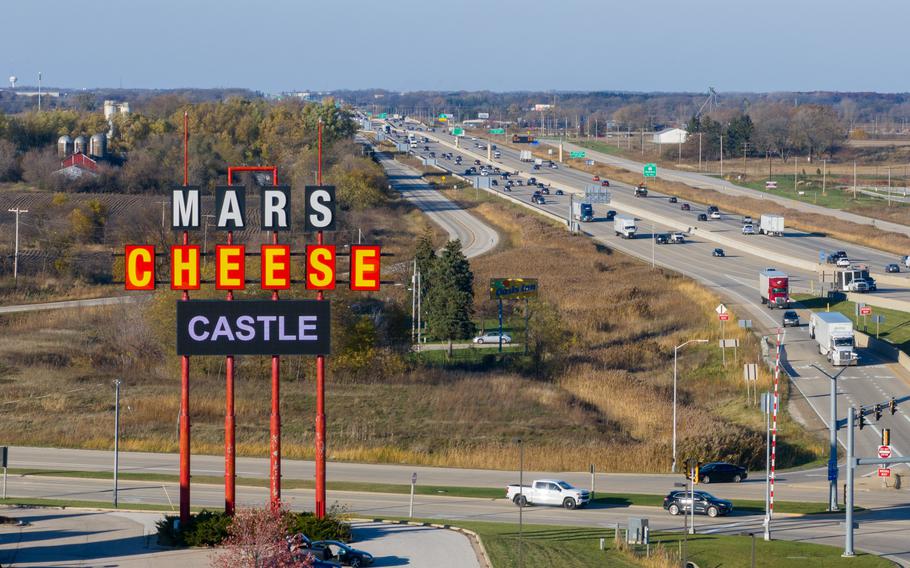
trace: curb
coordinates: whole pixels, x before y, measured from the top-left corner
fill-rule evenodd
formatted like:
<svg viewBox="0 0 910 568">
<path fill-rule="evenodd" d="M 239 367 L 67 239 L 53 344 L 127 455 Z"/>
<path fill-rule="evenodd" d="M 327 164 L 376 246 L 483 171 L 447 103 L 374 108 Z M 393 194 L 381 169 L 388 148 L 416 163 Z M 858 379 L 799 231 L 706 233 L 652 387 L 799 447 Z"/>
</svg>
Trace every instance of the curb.
<svg viewBox="0 0 910 568">
<path fill-rule="evenodd" d="M 492 568 L 493 565 L 484 546 L 481 537 L 475 532 L 461 527 L 445 524 L 399 520 L 397 521 L 378 518 L 369 518 L 351 517 L 348 521 L 357 522 L 366 522 L 381 523 L 393 525 L 402 525 L 422 527 L 427 527 L 450 530 L 461 533 L 466 535 L 474 548 L 482 568 Z"/>
</svg>

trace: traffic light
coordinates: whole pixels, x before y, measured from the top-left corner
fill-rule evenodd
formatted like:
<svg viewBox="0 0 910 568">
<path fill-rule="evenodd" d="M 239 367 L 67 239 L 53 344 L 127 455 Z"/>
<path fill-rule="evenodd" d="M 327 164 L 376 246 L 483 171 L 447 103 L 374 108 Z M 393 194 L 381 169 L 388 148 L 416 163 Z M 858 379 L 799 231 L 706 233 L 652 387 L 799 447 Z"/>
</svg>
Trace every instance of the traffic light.
<svg viewBox="0 0 910 568">
<path fill-rule="evenodd" d="M 889 402 L 889 409 L 892 416 L 896 413 L 896 402 L 895 397 L 891 397 L 890 401 Z"/>
<path fill-rule="evenodd" d="M 879 403 L 877 403 L 874 408 L 875 415 L 876 421 L 880 420 L 882 416 L 882 405 Z"/>
<path fill-rule="evenodd" d="M 863 429 L 865 425 L 865 421 L 864 414 L 862 409 L 860 409 L 859 414 L 859 429 L 861 430 Z"/>
<path fill-rule="evenodd" d="M 698 484 L 699 482 L 699 472 L 701 465 L 701 463 L 696 461 L 695 464 L 694 469 L 693 480 L 693 484 Z"/>
</svg>

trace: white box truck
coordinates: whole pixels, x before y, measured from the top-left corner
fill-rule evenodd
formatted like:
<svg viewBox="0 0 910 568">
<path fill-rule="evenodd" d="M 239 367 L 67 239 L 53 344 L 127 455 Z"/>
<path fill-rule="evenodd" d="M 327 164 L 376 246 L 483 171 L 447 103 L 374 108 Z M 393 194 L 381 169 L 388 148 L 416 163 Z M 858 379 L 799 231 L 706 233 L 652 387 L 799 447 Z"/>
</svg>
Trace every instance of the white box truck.
<svg viewBox="0 0 910 568">
<path fill-rule="evenodd" d="M 810 337 L 816 341 L 819 347 L 819 352 L 826 357 L 831 364 L 837 366 L 856 365 L 858 361 L 855 345 L 853 325 L 850 319 L 838 312 L 815 312 L 810 316 L 809 327 Z"/>
<path fill-rule="evenodd" d="M 593 207 L 591 203 L 573 201 L 572 208 L 572 213 L 574 220 L 582 222 L 589 222 L 593 221 Z"/>
<path fill-rule="evenodd" d="M 535 158 L 534 160 L 534 164 L 538 166 L 542 166 L 543 164 L 543 159 L 539 158 Z"/>
<path fill-rule="evenodd" d="M 614 229 L 616 236 L 620 236 L 625 239 L 633 239 L 637 230 L 634 217 L 622 216 L 616 216 L 614 219 Z"/>
<path fill-rule="evenodd" d="M 784 230 L 784 216 L 776 215 L 762 214 L 760 220 L 759 233 L 771 236 L 783 236 Z"/>
<path fill-rule="evenodd" d="M 531 151 L 527 150 L 523 150 L 521 151 L 520 152 L 520 161 L 525 162 L 529 162 L 533 161 L 532 155 Z"/>
</svg>

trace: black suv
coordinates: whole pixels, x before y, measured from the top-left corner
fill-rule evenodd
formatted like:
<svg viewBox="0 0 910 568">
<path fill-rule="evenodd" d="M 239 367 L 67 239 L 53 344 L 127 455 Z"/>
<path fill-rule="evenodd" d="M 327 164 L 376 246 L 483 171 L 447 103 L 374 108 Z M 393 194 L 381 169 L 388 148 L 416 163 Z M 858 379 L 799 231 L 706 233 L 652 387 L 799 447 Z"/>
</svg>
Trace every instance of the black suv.
<svg viewBox="0 0 910 568">
<path fill-rule="evenodd" d="M 668 234 L 656 234 L 655 237 L 656 244 L 668 244 L 670 241 L 670 235 Z"/>
<path fill-rule="evenodd" d="M 701 465 L 699 469 L 698 481 L 702 483 L 722 482 L 726 481 L 739 482 L 747 478 L 747 472 L 745 468 L 732 464 L 724 462 L 712 462 Z"/>
<path fill-rule="evenodd" d="M 799 317 L 796 311 L 792 310 L 788 310 L 783 313 L 782 320 L 782 326 L 785 327 L 791 326 L 794 327 L 800 327 L 800 322 Z"/>
<path fill-rule="evenodd" d="M 695 502 L 694 513 L 705 514 L 712 518 L 721 515 L 726 515 L 732 512 L 733 508 L 733 503 L 727 500 L 719 499 L 709 493 L 702 491 L 694 491 Z M 672 515 L 677 515 L 684 512 L 687 513 L 692 510 L 690 505 L 692 501 L 688 491 L 680 490 L 673 490 L 664 498 L 663 507 Z"/>
</svg>

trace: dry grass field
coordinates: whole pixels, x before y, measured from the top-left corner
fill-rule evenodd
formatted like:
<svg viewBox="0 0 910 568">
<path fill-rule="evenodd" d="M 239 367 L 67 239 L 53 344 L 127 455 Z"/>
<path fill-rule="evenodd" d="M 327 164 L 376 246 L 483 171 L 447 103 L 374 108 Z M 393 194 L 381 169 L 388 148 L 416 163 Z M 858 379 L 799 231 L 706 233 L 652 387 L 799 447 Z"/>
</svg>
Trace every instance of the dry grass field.
<svg viewBox="0 0 910 568">
<path fill-rule="evenodd" d="M 532 308 L 532 330 L 557 326 L 570 332 L 546 375 L 492 354 L 485 356 L 485 366 L 425 366 L 407 359 L 381 359 L 359 372 L 337 368 L 330 356 L 327 402 L 330 459 L 493 468 L 516 467 L 512 438 L 523 436 L 527 469 L 583 470 L 592 462 L 602 471 L 667 471 L 670 461 L 673 346 L 696 336 L 712 340 L 709 345 L 689 346 L 680 353 L 679 423 L 681 457 L 724 458 L 757 465 L 764 457 L 761 413 L 746 403 L 740 364 L 757 360 L 757 339 L 735 328 L 727 333 L 742 340 L 738 361 L 721 367 L 716 321 L 710 315 L 719 298 L 691 281 L 575 237 L 527 212 L 470 192 L 461 192 L 462 202 L 500 227 L 511 245 L 474 261 L 478 315 L 488 315 L 493 309 L 485 288 L 490 276 L 539 277 L 543 300 Z M 0 436 L 7 444 L 111 448 L 114 377 L 123 379 L 123 449 L 176 452 L 180 367 L 171 343 L 173 293 L 163 291 L 141 308 L 102 308 L 0 317 Z M 268 359 L 256 357 L 238 357 L 236 396 L 238 451 L 244 455 L 267 456 L 269 421 Z M 282 410 L 285 456 L 312 458 L 315 401 L 312 358 L 283 359 Z M 224 398 L 223 357 L 193 358 L 191 409 L 194 452 L 218 454 L 223 450 Z M 391 206 L 352 216 L 351 224 L 398 254 L 392 263 L 405 260 L 427 222 L 416 211 Z M 820 440 L 783 416 L 778 459 L 785 466 L 814 460 L 824 447 Z M 411 303 L 404 286 L 386 286 L 376 299 L 408 309 Z M 771 377 L 762 373 L 759 388 L 766 388 Z M 298 290 L 286 297 L 302 297 Z"/>
</svg>

